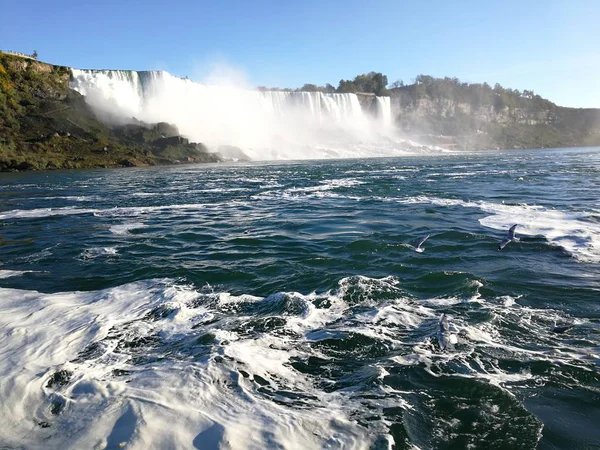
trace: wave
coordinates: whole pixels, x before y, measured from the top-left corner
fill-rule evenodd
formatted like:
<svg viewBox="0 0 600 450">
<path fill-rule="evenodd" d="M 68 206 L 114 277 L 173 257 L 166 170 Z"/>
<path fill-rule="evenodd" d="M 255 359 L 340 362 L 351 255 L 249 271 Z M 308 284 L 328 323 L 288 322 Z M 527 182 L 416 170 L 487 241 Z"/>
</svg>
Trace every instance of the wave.
<svg viewBox="0 0 600 450">
<path fill-rule="evenodd" d="M 264 297 L 219 291 L 208 285 L 200 288 L 167 279 L 136 282 L 100 291 L 45 294 L 34 291 L 0 288 L 0 329 L 1 414 L 5 419 L 0 438 L 5 445 L 31 448 L 99 446 L 140 448 L 232 445 L 236 448 L 356 448 L 389 447 L 404 440 L 422 448 L 435 445 L 445 428 L 442 410 L 432 408 L 419 426 L 431 427 L 430 440 L 419 438 L 422 432 L 404 436 L 390 430 L 390 423 L 401 420 L 396 414 L 419 414 L 425 397 L 436 402 L 459 393 L 450 384 L 440 397 L 435 388 L 400 388 L 396 383 L 398 370 L 424 370 L 434 380 L 460 378 L 485 382 L 481 402 L 475 397 L 472 411 L 480 411 L 491 398 L 498 414 L 487 420 L 490 430 L 499 427 L 509 435 L 497 438 L 501 443 L 518 436 L 535 443 L 539 438 L 540 422 L 506 393 L 514 386 L 561 382 L 582 387 L 593 384 L 594 342 L 586 345 L 558 342 L 549 330 L 550 320 L 569 320 L 558 311 L 521 307 L 517 298 L 477 296 L 482 281 L 468 276 L 466 295 L 444 299 L 416 299 L 405 291 L 396 277 L 374 278 L 358 276 L 340 279 L 337 288 L 321 293 L 280 292 Z M 441 352 L 434 342 L 440 313 L 451 314 L 459 330 L 459 342 L 453 352 Z M 465 430 L 449 440 L 476 439 L 471 421 L 460 424 Z M 534 360 L 555 370 L 538 374 L 528 370 Z M 511 432 L 506 414 L 521 418 L 522 429 Z"/>
<path fill-rule="evenodd" d="M 126 222 L 128 223 L 119 224 L 111 226 L 109 229 L 113 234 L 120 235 L 129 235 L 130 231 L 144 228 L 147 226 L 143 223 L 139 222 Z"/>
<path fill-rule="evenodd" d="M 34 273 L 37 271 L 26 270 L 28 271 L 9 270 L 3 269 L 5 270 L 0 270 L 0 279 L 2 279 L 21 276 L 27 273 Z"/>
<path fill-rule="evenodd" d="M 28 218 L 40 218 L 54 216 L 89 214 L 97 212 L 97 209 L 88 209 L 72 207 L 65 207 L 61 208 L 41 208 L 26 210 L 21 210 L 21 209 L 6 211 L 0 213 L 0 220 Z"/>
<path fill-rule="evenodd" d="M 7 211 L 0 213 L 0 220 L 13 219 L 21 219 L 42 218 L 54 216 L 74 215 L 91 214 L 103 216 L 133 216 L 145 214 L 157 211 L 184 210 L 194 210 L 206 208 L 207 204 L 173 204 L 169 205 L 150 206 L 128 207 L 118 207 L 102 209 L 93 209 L 69 207 L 55 208 L 41 208 L 26 210 L 19 209 Z"/>
<path fill-rule="evenodd" d="M 375 439 L 349 417 L 342 406 L 343 396 L 332 394 L 318 400 L 310 381 L 285 364 L 298 353 L 291 348 L 275 348 L 270 344 L 286 342 L 268 335 L 254 339 L 244 339 L 241 330 L 216 328 L 209 340 L 202 326 L 214 320 L 214 314 L 200 303 L 202 295 L 186 286 L 178 286 L 165 279 L 127 285 L 99 292 L 47 294 L 2 288 L 2 328 L 7 332 L 2 337 L 0 374 L 11 388 L 2 390 L 2 411 L 8 422 L 0 438 L 5 443 L 33 448 L 125 445 L 140 449 L 151 445 L 188 447 L 194 443 L 244 442 L 243 448 L 287 447 L 300 445 L 306 448 L 320 447 L 326 442 L 335 447 L 364 448 Z M 223 294 L 228 300 L 219 306 L 247 301 L 245 297 L 235 298 Z M 216 343 L 214 351 L 206 350 L 211 339 Z M 31 419 L 38 428 L 31 432 Z M 25 367 L 16 372 L 14 367 Z"/>
<path fill-rule="evenodd" d="M 85 260 L 92 260 L 96 259 L 100 257 L 113 257 L 118 255 L 118 249 L 114 247 L 97 247 L 93 248 L 86 248 L 81 254 L 81 258 Z"/>
</svg>

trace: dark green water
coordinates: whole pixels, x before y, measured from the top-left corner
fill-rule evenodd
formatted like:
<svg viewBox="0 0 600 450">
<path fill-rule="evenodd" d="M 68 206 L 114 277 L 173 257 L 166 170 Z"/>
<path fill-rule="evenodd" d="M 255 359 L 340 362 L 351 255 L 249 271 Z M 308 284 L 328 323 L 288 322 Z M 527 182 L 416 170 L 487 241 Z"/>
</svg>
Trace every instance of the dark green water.
<svg viewBox="0 0 600 450">
<path fill-rule="evenodd" d="M 25 411 L 19 420 L 39 424 L 0 433 L 0 445 L 42 447 L 47 443 L 76 448 L 78 440 L 63 430 L 108 429 L 102 445 L 115 447 L 121 438 L 135 448 L 146 448 L 150 426 L 172 414 L 193 424 L 153 433 L 152 441 L 201 448 L 367 448 L 394 444 L 396 448 L 600 448 L 600 148 L 435 155 L 402 158 L 12 174 L 0 174 L 0 307 L 4 345 L 0 390 L 7 416 L 11 408 Z M 34 324 L 48 329 L 31 341 L 17 341 L 14 330 L 32 327 L 30 315 L 58 302 L 69 307 Z M 458 330 L 458 344 L 443 352 L 437 342 L 438 319 L 445 312 Z M 40 388 L 36 382 L 64 366 L 73 378 L 62 387 Z M 122 387 L 100 399 L 81 398 L 80 383 Z M 499 251 L 498 243 L 514 223 L 520 240 Z M 188 372 L 195 374 L 175 396 L 166 389 Z M 552 333 L 553 322 L 575 325 L 565 334 Z M 410 247 L 429 233 L 421 254 Z M 30 367 L 34 360 L 38 365 L 25 376 L 16 367 Z M 11 391 L 28 392 L 22 405 Z M 221 386 L 209 396 L 207 386 Z M 169 404 L 176 397 L 182 411 Z M 57 402 L 65 407 L 48 413 Z M 189 411 L 202 411 L 202 421 Z M 48 348 L 32 350 L 48 340 Z"/>
</svg>

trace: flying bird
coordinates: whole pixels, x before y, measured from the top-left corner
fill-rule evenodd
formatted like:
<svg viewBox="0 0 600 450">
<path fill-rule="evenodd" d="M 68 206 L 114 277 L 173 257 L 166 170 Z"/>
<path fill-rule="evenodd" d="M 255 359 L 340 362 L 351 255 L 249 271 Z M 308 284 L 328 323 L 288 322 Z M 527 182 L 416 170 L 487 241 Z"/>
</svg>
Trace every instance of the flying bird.
<svg viewBox="0 0 600 450">
<path fill-rule="evenodd" d="M 514 224 L 508 231 L 507 235 L 500 243 L 498 249 L 499 250 L 503 249 L 506 245 L 512 241 L 518 241 L 518 238 L 515 237 L 515 230 L 518 224 Z"/>
<path fill-rule="evenodd" d="M 421 247 L 424 242 L 431 236 L 429 234 L 419 240 L 416 246 L 414 249 L 416 252 L 421 253 L 425 250 Z"/>
</svg>

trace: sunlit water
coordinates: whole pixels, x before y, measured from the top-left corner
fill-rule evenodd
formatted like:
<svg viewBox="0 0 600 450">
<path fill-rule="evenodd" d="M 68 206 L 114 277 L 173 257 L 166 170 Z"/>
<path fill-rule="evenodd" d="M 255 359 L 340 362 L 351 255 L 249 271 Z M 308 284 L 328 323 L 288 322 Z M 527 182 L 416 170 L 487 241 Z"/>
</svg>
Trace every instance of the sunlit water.
<svg viewBox="0 0 600 450">
<path fill-rule="evenodd" d="M 600 448 L 600 149 L 572 149 L 435 155 L 385 159 L 33 173 L 0 175 L 0 421 L 0 448 L 390 448 Z M 436 339 L 440 314 L 447 313 L 459 331 L 457 346 L 442 352 Z M 508 227 L 516 223 L 519 241 L 496 250 Z M 565 334 L 551 333 L 554 321 L 575 326 Z M 431 234 L 420 254 L 411 247 L 425 234 Z"/>
</svg>

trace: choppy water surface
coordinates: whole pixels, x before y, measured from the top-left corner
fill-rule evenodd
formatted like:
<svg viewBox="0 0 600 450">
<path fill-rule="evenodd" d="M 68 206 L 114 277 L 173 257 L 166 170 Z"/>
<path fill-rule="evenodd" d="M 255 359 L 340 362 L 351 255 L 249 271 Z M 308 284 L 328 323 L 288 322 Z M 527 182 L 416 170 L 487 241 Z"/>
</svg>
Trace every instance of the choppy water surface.
<svg viewBox="0 0 600 450">
<path fill-rule="evenodd" d="M 84 171 L 0 175 L 0 419 L 0 448 L 392 448 L 600 448 L 600 150 L 594 149 L 432 155 L 386 159 Z M 456 347 L 442 352 L 436 336 L 440 314 L 450 315 L 459 333 Z M 521 239 L 498 252 L 497 245 L 513 222 Z M 575 325 L 565 334 L 551 333 L 553 321 Z M 410 246 L 429 233 L 422 254 Z"/>
</svg>

